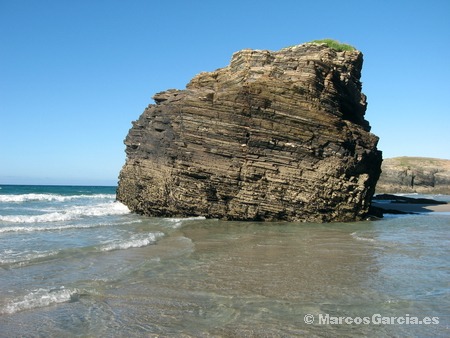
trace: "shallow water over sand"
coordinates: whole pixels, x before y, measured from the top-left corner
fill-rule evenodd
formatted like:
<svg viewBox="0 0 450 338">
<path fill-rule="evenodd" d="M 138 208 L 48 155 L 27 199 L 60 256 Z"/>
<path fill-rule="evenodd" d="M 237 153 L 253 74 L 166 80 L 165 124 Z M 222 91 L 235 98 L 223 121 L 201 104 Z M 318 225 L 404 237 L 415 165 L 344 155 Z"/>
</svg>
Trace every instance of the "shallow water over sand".
<svg viewBox="0 0 450 338">
<path fill-rule="evenodd" d="M 378 221 L 338 224 L 224 222 L 215 220 L 146 218 L 130 214 L 102 216 L 102 226 L 89 227 L 99 219 L 83 219 L 84 228 L 62 228 L 67 223 L 43 225 L 60 227 L 55 231 L 46 230 L 0 233 L 1 252 L 11 260 L 1 263 L 0 336 L 72 336 L 253 337 L 332 336 L 448 336 L 450 332 L 450 266 L 448 262 L 450 251 L 450 216 L 437 214 L 397 216 Z M 437 324 L 382 324 L 372 323 L 335 324 L 318 320 L 328 317 L 372 318 L 377 314 L 388 317 L 439 317 Z M 31 248 L 36 238 L 30 234 L 44 236 L 40 256 L 14 258 L 5 246 L 10 241 L 25 241 Z M 305 323 L 306 314 L 313 314 L 314 324 Z M 42 223 L 25 225 L 43 227 Z M 14 225 L 2 223 L 1 228 Z"/>
</svg>

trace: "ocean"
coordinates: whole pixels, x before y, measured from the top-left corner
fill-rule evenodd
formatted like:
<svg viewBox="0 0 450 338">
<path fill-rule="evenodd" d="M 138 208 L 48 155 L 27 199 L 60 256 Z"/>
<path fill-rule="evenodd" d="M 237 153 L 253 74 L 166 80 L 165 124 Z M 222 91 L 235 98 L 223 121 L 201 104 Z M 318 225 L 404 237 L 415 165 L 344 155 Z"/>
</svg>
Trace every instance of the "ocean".
<svg viewBox="0 0 450 338">
<path fill-rule="evenodd" d="M 0 185 L 0 337 L 317 337 L 433 337 L 450 337 L 450 213 L 438 213 L 392 216 L 379 220 L 333 224 L 234 222 L 205 219 L 201 217 L 184 218 L 149 218 L 130 213 L 126 206 L 115 201 L 115 187 L 55 186 L 26 186 Z M 450 201 L 450 195 L 438 198 Z"/>
</svg>

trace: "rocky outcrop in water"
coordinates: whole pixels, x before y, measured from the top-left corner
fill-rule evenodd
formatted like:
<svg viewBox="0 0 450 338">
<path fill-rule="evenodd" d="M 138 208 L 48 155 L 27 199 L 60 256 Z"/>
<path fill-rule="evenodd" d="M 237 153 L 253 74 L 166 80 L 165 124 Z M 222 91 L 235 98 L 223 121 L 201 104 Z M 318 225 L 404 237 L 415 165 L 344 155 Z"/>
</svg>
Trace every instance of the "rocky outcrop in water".
<svg viewBox="0 0 450 338">
<path fill-rule="evenodd" d="M 369 123 L 365 120 L 366 98 L 361 92 L 360 80 L 363 56 L 359 51 L 338 51 L 321 44 L 304 44 L 273 52 L 265 50 L 243 50 L 233 54 L 230 65 L 212 72 L 201 73 L 192 79 L 185 90 L 168 90 L 154 95 L 155 103 L 148 106 L 138 120 L 134 122 L 125 141 L 127 160 L 120 173 L 117 198 L 135 212 L 152 216 L 174 217 L 187 216 L 202 216 L 232 220 L 275 220 L 327 222 L 360 220 L 366 216 L 380 171 L 381 152 L 376 149 L 378 138 L 370 132 Z"/>
<path fill-rule="evenodd" d="M 382 166 L 382 173 L 376 188 L 377 192 L 394 193 L 398 192 L 407 193 L 444 194 L 450 194 L 450 160 L 442 159 L 418 157 L 397 157 L 384 160 Z"/>
</svg>

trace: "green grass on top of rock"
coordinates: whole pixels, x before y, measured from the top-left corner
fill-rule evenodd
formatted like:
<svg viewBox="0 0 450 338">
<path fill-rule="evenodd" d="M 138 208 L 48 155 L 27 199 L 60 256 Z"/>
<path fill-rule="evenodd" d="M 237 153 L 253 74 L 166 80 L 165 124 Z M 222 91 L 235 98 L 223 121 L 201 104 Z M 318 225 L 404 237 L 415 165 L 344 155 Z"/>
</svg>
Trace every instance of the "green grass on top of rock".
<svg viewBox="0 0 450 338">
<path fill-rule="evenodd" d="M 331 39 L 323 39 L 319 40 L 314 40 L 309 43 L 320 44 L 325 44 L 330 48 L 334 49 L 338 51 L 352 51 L 356 50 L 353 46 L 346 44 L 340 43 L 339 41 Z"/>
</svg>

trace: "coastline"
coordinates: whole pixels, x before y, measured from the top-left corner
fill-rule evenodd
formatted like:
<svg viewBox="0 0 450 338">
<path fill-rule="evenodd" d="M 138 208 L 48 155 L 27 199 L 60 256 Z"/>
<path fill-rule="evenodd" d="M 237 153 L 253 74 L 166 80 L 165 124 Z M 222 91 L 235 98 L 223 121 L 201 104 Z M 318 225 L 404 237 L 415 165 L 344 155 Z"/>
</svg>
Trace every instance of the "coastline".
<svg viewBox="0 0 450 338">
<path fill-rule="evenodd" d="M 375 195 L 372 200 L 372 208 L 381 209 L 382 214 L 411 214 L 422 213 L 439 212 L 450 213 L 450 204 L 445 201 L 439 201 L 434 199 L 405 197 L 400 195 L 392 194 L 383 194 L 379 195 Z"/>
<path fill-rule="evenodd" d="M 450 204 L 433 205 L 425 204 L 421 204 L 399 203 L 386 203 L 372 202 L 372 206 L 378 208 L 383 209 L 384 213 L 391 213 L 390 210 L 398 211 L 404 213 L 414 213 L 435 212 L 450 212 Z"/>
</svg>

